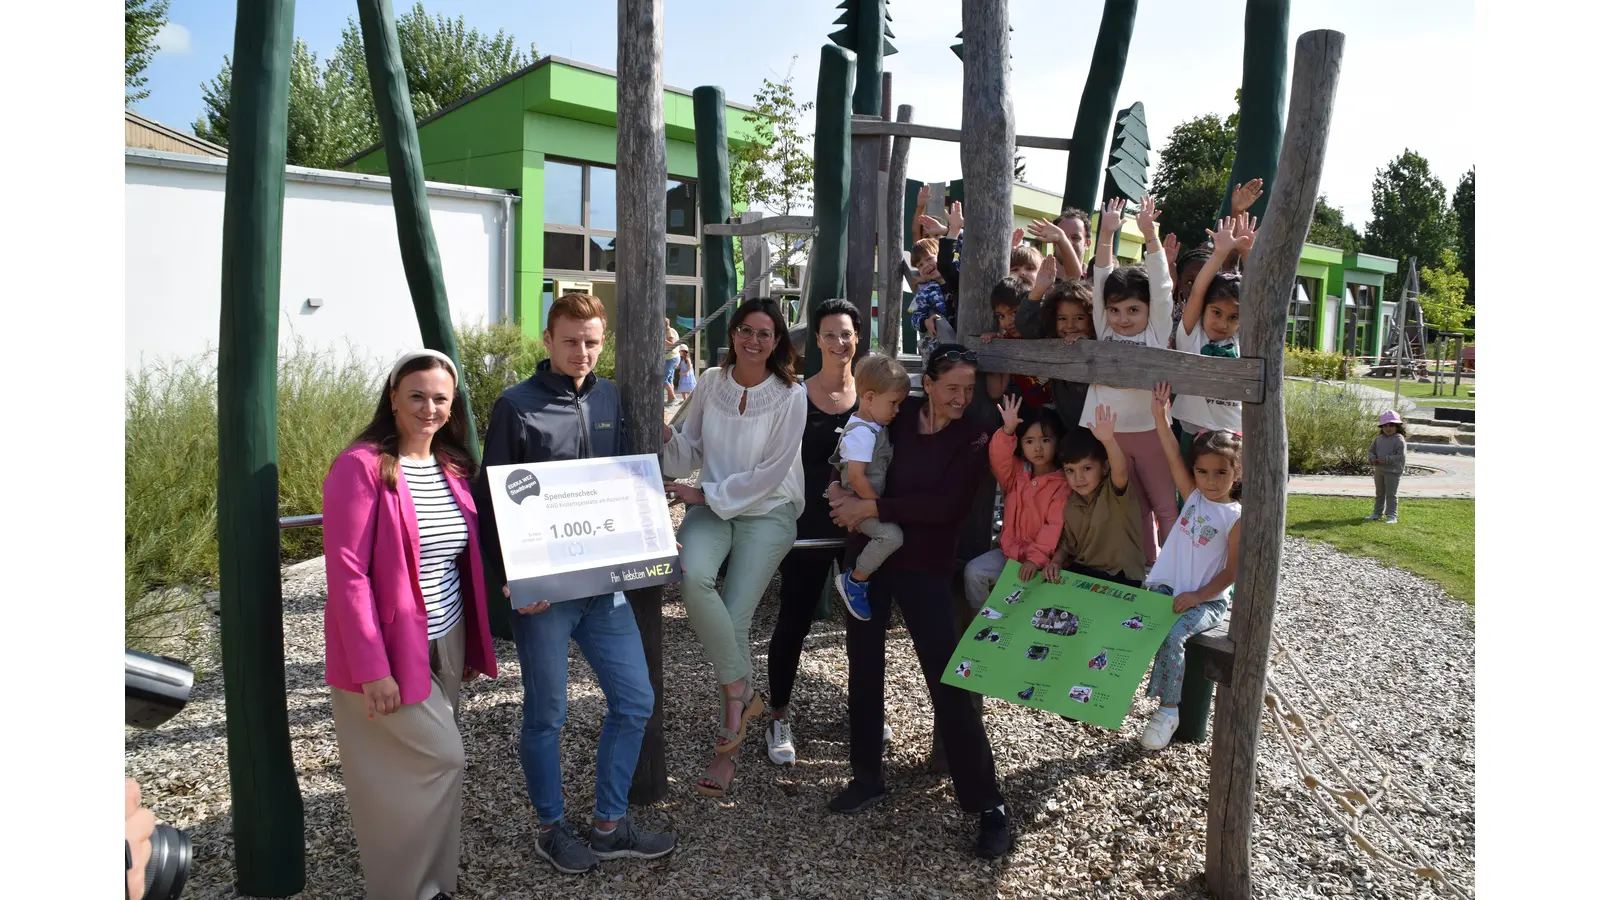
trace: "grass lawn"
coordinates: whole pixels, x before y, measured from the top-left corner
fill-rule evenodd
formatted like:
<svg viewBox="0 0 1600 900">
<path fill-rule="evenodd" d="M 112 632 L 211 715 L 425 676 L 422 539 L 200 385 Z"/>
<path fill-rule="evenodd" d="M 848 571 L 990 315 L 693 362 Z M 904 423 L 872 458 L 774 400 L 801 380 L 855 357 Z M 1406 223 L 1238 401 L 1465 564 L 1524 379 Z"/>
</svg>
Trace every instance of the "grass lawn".
<svg viewBox="0 0 1600 900">
<path fill-rule="evenodd" d="M 1441 382 L 1441 394 L 1435 398 L 1431 381 L 1425 383 L 1402 378 L 1400 382 L 1400 394 L 1423 406 L 1475 407 L 1475 398 L 1468 396 L 1467 391 L 1475 389 L 1475 381 L 1464 379 L 1458 396 L 1452 396 L 1451 389 L 1453 377 Z M 1362 384 L 1393 393 L 1394 380 L 1365 377 L 1357 380 Z"/>
<path fill-rule="evenodd" d="M 1372 508 L 1371 498 L 1292 495 L 1288 496 L 1287 533 L 1323 541 L 1348 554 L 1375 558 L 1385 563 L 1400 567 L 1439 583 L 1447 593 L 1472 605 L 1475 601 L 1475 511 L 1472 499 L 1400 499 L 1399 508 L 1400 523 L 1396 525 L 1362 521 Z"/>
</svg>

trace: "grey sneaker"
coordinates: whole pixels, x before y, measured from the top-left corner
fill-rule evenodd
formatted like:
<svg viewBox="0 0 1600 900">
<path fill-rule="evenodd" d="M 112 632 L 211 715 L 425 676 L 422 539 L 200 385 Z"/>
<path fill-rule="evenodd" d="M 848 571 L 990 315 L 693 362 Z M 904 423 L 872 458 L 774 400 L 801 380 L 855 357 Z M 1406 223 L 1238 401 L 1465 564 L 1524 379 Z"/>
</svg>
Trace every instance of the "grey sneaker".
<svg viewBox="0 0 1600 900">
<path fill-rule="evenodd" d="M 599 864 L 597 856 L 574 835 L 566 821 L 561 821 L 549 830 L 541 830 L 536 840 L 535 849 L 537 855 L 549 861 L 557 871 L 566 874 L 582 874 L 597 869 Z"/>
<path fill-rule="evenodd" d="M 652 834 L 636 828 L 631 817 L 625 815 L 610 834 L 601 834 L 592 827 L 588 835 L 590 847 L 594 856 L 604 860 L 621 858 L 658 859 L 673 852 L 677 845 L 677 838 L 669 833 Z"/>
</svg>

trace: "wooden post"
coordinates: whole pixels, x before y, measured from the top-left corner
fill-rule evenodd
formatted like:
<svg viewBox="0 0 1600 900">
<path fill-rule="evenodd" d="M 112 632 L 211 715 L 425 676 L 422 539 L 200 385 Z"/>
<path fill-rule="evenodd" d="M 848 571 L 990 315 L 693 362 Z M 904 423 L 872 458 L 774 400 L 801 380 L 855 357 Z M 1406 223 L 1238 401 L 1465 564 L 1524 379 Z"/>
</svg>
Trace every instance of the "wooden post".
<svg viewBox="0 0 1600 900">
<path fill-rule="evenodd" d="M 1218 688 L 1207 823 L 1206 879 L 1211 892 L 1222 900 L 1248 900 L 1251 895 L 1251 841 L 1257 746 L 1286 515 L 1287 443 L 1282 396 L 1284 343 L 1287 315 L 1301 248 L 1309 228 L 1325 157 L 1344 43 L 1343 33 L 1323 30 L 1304 33 L 1297 42 L 1290 112 L 1279 162 L 1280 177 L 1243 279 L 1241 300 L 1243 349 L 1263 359 L 1264 398 L 1243 408 L 1244 443 L 1241 554 L 1229 635 L 1236 645 L 1231 684 Z"/>
<path fill-rule="evenodd" d="M 846 229 L 851 185 L 851 122 L 850 91 L 855 72 L 855 54 L 834 44 L 824 44 L 821 50 L 816 101 L 816 127 L 814 144 L 813 216 L 816 228 L 812 246 L 808 249 L 806 306 L 808 322 L 824 300 L 845 296 Z M 820 371 L 821 359 L 814 337 L 808 329 L 804 352 L 804 372 L 808 377 Z"/>
<path fill-rule="evenodd" d="M 697 172 L 701 194 L 700 211 L 702 225 L 727 223 L 732 215 L 731 194 L 727 144 L 724 91 L 719 87 L 702 85 L 693 91 Z M 733 237 L 702 234 L 701 244 L 703 289 L 702 296 L 702 312 L 708 315 L 723 306 L 734 294 Z M 728 313 L 724 313 L 705 326 L 704 339 L 712 349 L 711 357 L 715 366 L 715 352 L 727 342 Z"/>
<path fill-rule="evenodd" d="M 1284 133 L 1284 108 L 1286 85 L 1290 0 L 1248 0 L 1245 13 L 1245 34 L 1235 159 L 1219 205 L 1218 218 L 1231 215 L 1232 186 L 1259 177 L 1263 179 L 1263 194 L 1247 212 L 1260 217 L 1268 210 Z"/>
<path fill-rule="evenodd" d="M 429 210 L 421 152 L 406 74 L 403 66 L 391 0 L 357 0 L 366 61 L 390 178 L 401 258 L 424 346 L 447 354 L 461 372 L 461 362 Z M 471 399 L 462 385 L 457 413 L 465 417 L 468 449 L 475 460 L 480 456 Z M 486 398 L 485 405 L 492 404 L 495 398 Z"/>
<path fill-rule="evenodd" d="M 287 898 L 305 887 L 304 812 L 290 746 L 285 673 L 278 517 L 277 380 L 280 280 L 289 79 L 294 13 L 293 0 L 239 0 L 234 39 L 230 157 L 225 179 L 218 375 L 218 538 L 221 596 L 221 642 L 236 887 L 244 895 Z"/>
<path fill-rule="evenodd" d="M 964 194 L 969 201 L 963 204 L 964 224 L 957 333 L 960 340 L 974 344 L 973 337 L 989 330 L 993 317 L 987 301 L 992 287 L 1008 274 L 1013 217 L 1012 195 L 1015 124 L 1009 89 L 1009 33 L 1008 0 L 962 0 L 962 32 L 964 43 L 964 73 L 962 103 L 962 140 L 960 152 Z"/>
<path fill-rule="evenodd" d="M 1063 209 L 1072 207 L 1093 212 L 1097 207 L 1098 189 L 1107 143 L 1136 19 L 1138 0 L 1106 0 L 1092 57 L 1076 115 L 1064 191 Z M 968 35 L 967 47 L 973 43 Z"/>
<path fill-rule="evenodd" d="M 880 265 L 888 269 L 888 277 L 883 280 L 886 286 L 880 293 L 879 346 L 898 355 L 902 348 L 901 326 L 904 317 L 903 276 L 902 272 L 907 232 L 903 225 L 909 154 L 912 138 L 896 137 L 893 141 L 890 163 L 886 179 L 887 190 L 884 216 L 880 221 L 881 232 L 887 239 L 888 250 L 885 259 L 880 259 Z M 908 123 L 912 121 L 913 106 L 903 104 L 898 107 L 896 121 Z"/>
<path fill-rule="evenodd" d="M 763 234 L 744 238 L 741 245 L 744 280 L 740 295 L 745 299 L 770 296 L 770 277 L 772 268 L 770 244 Z M 761 211 L 749 211 L 739 217 L 741 222 L 759 221 L 765 217 Z"/>
<path fill-rule="evenodd" d="M 900 291 L 894 290 L 891 299 L 891 283 L 896 281 L 899 266 L 894 255 L 899 242 L 894 240 L 893 227 L 898 220 L 898 215 L 891 219 L 889 202 L 891 190 L 889 175 L 892 153 L 892 139 L 884 136 L 881 140 L 876 179 L 877 183 L 875 215 L 875 228 L 877 240 L 876 257 L 877 337 L 876 343 L 880 349 L 887 347 L 889 353 L 896 353 L 895 344 L 885 342 L 884 322 L 894 314 Z M 886 121 L 892 120 L 892 74 L 885 71 L 882 75 L 882 102 L 881 117 Z M 867 323 L 867 328 L 871 331 L 871 323 Z"/>
<path fill-rule="evenodd" d="M 617 270 L 616 377 L 629 423 L 627 453 L 659 453 L 665 405 L 660 373 L 665 334 L 666 160 L 663 102 L 663 0 L 618 0 L 617 151 Z M 655 587 L 627 592 L 640 632 L 655 699 L 634 776 L 629 802 L 643 805 L 665 798 L 668 788 L 663 728 L 662 589 Z"/>
</svg>

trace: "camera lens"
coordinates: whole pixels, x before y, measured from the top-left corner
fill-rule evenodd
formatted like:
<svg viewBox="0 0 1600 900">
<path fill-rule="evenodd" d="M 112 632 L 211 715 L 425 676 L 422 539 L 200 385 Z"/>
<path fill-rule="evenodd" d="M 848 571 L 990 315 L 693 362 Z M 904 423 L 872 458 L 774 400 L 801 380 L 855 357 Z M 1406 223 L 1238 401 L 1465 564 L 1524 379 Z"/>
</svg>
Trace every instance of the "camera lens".
<svg viewBox="0 0 1600 900">
<path fill-rule="evenodd" d="M 192 858 L 191 840 L 184 832 L 165 824 L 158 824 L 150 839 L 152 852 L 145 869 L 145 891 L 143 896 L 148 900 L 174 900 L 181 896 L 189 874 Z"/>
</svg>

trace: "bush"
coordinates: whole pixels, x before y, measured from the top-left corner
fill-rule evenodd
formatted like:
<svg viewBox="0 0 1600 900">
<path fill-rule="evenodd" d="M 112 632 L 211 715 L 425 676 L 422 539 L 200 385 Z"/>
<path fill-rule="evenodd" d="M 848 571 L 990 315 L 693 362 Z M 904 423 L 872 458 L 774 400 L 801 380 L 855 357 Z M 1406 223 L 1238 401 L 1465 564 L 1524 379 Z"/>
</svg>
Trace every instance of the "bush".
<svg viewBox="0 0 1600 900">
<path fill-rule="evenodd" d="M 1285 376 L 1316 378 L 1324 380 L 1332 380 L 1339 376 L 1342 360 L 1341 355 L 1306 349 L 1290 349 L 1285 352 Z"/>
<path fill-rule="evenodd" d="M 126 377 L 125 442 L 125 637 L 129 646 L 144 647 L 185 634 L 201 599 L 194 588 L 216 583 L 217 569 L 216 507 L 217 465 L 215 353 L 191 359 L 151 366 Z M 371 419 L 381 376 L 373 365 L 345 354 L 314 352 L 299 343 L 280 358 L 278 397 L 280 515 L 316 513 L 321 510 L 321 483 L 333 459 Z M 282 553 L 287 560 L 309 558 L 321 553 L 321 531 L 309 529 L 283 532 Z"/>
<path fill-rule="evenodd" d="M 1288 466 L 1291 473 L 1304 473 L 1331 470 L 1352 471 L 1366 467 L 1367 451 L 1376 431 L 1373 412 L 1359 395 L 1339 384 L 1317 384 L 1285 383 L 1284 388 L 1285 417 L 1288 436 Z"/>
</svg>

